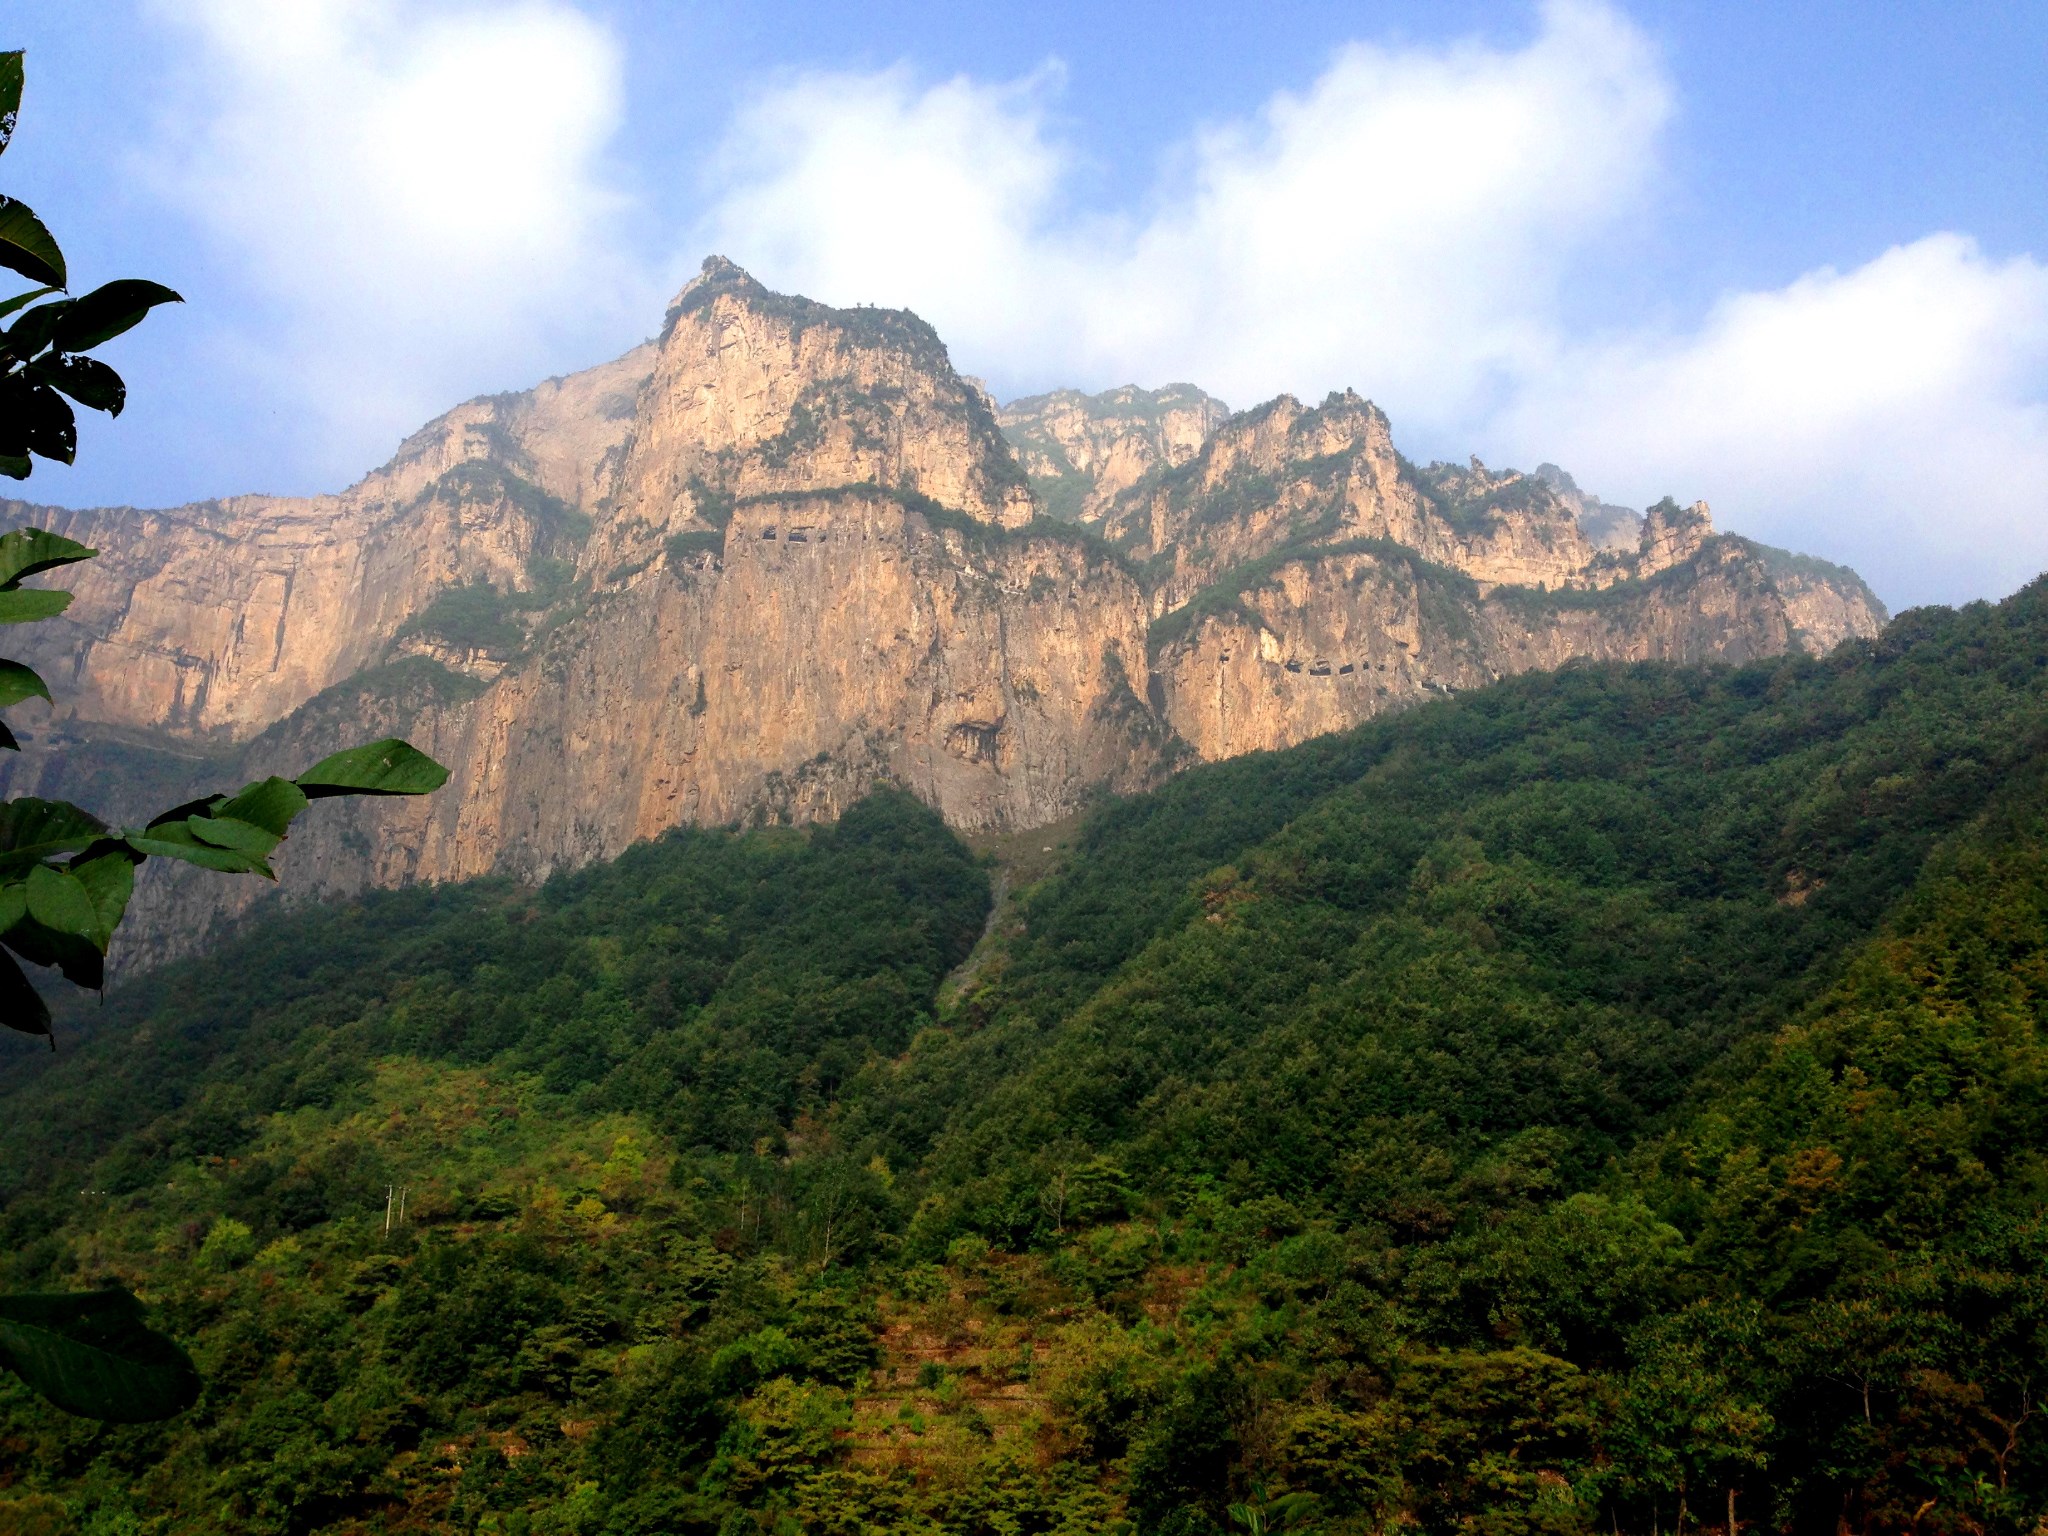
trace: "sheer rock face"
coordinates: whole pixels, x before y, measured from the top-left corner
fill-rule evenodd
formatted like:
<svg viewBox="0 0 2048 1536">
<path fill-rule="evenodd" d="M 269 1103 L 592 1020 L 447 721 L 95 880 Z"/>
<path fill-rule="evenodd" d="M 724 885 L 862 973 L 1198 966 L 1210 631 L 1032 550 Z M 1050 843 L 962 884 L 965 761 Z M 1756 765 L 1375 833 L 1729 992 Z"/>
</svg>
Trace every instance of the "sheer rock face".
<svg viewBox="0 0 2048 1536">
<path fill-rule="evenodd" d="M 1601 522 L 1597 545 L 1582 526 L 1578 506 L 1540 477 L 1451 465 L 1411 466 L 1395 451 L 1386 415 L 1348 390 L 1309 410 L 1287 395 L 1225 421 L 1185 466 L 1148 477 L 1104 503 L 1099 520 L 1103 533 L 1153 572 L 1154 614 L 1170 613 L 1237 567 L 1293 546 L 1367 540 L 1393 543 L 1482 582 L 1548 589 L 1601 586 L 1654 573 L 1688 556 L 1711 527 L 1703 507 L 1657 515 L 1656 532 L 1618 547 L 1611 527 Z"/>
<path fill-rule="evenodd" d="M 1544 593 L 1504 585 L 1486 589 L 1401 551 L 1309 551 L 1280 565 L 1224 611 L 1198 618 L 1159 648 L 1155 663 L 1175 734 L 1205 760 L 1284 747 L 1406 704 L 1578 659 L 1610 661 L 1744 662 L 1796 648 L 1825 649 L 1838 639 L 1875 629 L 1868 609 L 1828 616 L 1842 625 L 1832 633 L 1810 627 L 1809 599 L 1786 596 L 1764 560 L 1745 541 L 1717 537 L 1655 578 L 1603 591 Z"/>
<path fill-rule="evenodd" d="M 963 830 L 1039 825 L 1071 814 L 1100 790 L 1138 790 L 1165 775 L 1176 749 L 1142 697 L 1148 671 L 1143 599 L 1130 576 L 1093 544 L 1058 531 L 1021 535 L 927 512 L 883 492 L 791 493 L 745 502 L 734 512 L 718 547 L 650 568 L 599 594 L 536 655 L 471 695 L 390 698 L 382 679 L 340 686 L 255 741 L 233 765 L 210 765 L 219 781 L 298 769 L 345 740 L 401 732 L 452 769 L 449 785 L 425 800 L 323 803 L 283 854 L 296 894 L 504 873 L 529 879 L 605 857 L 676 825 L 829 819 L 885 779 L 913 790 Z M 170 957 L 195 926 L 202 936 L 268 893 L 258 886 L 151 869 L 160 883 L 123 937 L 129 966 Z M 25 768 L 53 761 L 31 748 Z"/>
<path fill-rule="evenodd" d="M 156 513 L 123 508 L 79 511 L 8 504 L 9 518 L 48 527 L 101 550 L 100 557 L 64 573 L 75 600 L 65 616 L 24 631 L 17 642 L 54 688 L 66 716 L 195 738 L 245 739 L 326 688 L 380 659 L 399 628 L 445 587 L 480 580 L 514 591 L 530 586 L 536 560 L 571 548 L 576 527 L 609 490 L 607 457 L 624 440 L 654 353 L 645 346 L 610 364 L 515 395 L 484 398 L 456 408 L 408 439 L 389 463 L 341 495 L 312 497 L 241 496 Z"/>
<path fill-rule="evenodd" d="M 1171 384 L 1153 391 L 1130 385 L 1091 396 L 1075 390 L 1061 390 L 1012 402 L 998 414 L 1005 434 L 1050 515 L 1069 520 L 1097 522 L 1111 500 L 1156 468 L 1178 468 L 1194 457 L 1211 434 L 1230 414 L 1226 405 L 1190 384 Z"/>
<path fill-rule="evenodd" d="M 731 500 L 761 494 L 864 483 L 916 492 L 982 521 L 1015 528 L 1029 521 L 1037 510 L 983 391 L 954 372 L 936 332 L 912 314 L 878 309 L 834 310 L 804 299 L 771 294 L 734 265 L 714 257 L 671 307 L 649 388 L 620 468 L 615 513 L 600 532 L 593 558 L 597 565 L 650 556 L 667 533 L 716 527 Z"/>
<path fill-rule="evenodd" d="M 443 879 L 500 869 L 527 876 L 601 857 L 678 824 L 831 818 L 883 777 L 906 785 L 964 829 L 1035 824 L 1069 814 L 1098 786 L 1146 783 L 1159 763 L 1131 722 L 1128 677 L 1145 675 L 1145 638 L 1135 586 L 1114 564 L 1077 542 L 946 525 L 882 492 L 834 495 L 790 493 L 747 503 L 734 512 L 718 551 L 648 571 L 606 593 L 537 660 L 471 700 L 422 712 L 413 738 L 454 770 L 448 791 L 418 806 L 422 868 Z"/>
<path fill-rule="evenodd" d="M 783 298 L 718 260 L 677 299 L 660 339 L 601 369 L 454 410 L 409 440 L 392 462 L 340 497 L 238 499 L 160 513 L 25 511 L 108 552 L 77 570 L 72 613 L 27 634 L 64 707 L 56 720 L 20 711 L 29 750 L 0 764 L 6 788 L 78 799 L 126 819 L 380 735 L 403 734 L 450 766 L 449 786 L 423 801 L 324 802 L 293 837 L 280 865 L 295 898 L 497 871 L 537 879 L 680 824 L 830 818 L 883 778 L 907 785 L 964 830 L 1030 827 L 1068 815 L 1097 793 L 1143 788 L 1184 763 L 1291 744 L 1442 693 L 1575 658 L 1739 660 L 1875 632 L 1883 611 L 1852 573 L 1715 534 L 1703 506 L 1620 514 L 1552 477 L 1403 461 L 1379 410 L 1348 392 L 1312 410 L 1287 397 L 1232 418 L 1197 390 L 1048 396 L 1004 413 L 1026 453 L 1060 453 L 1083 526 L 1043 516 L 986 399 L 915 316 Z M 123 940 L 129 966 L 187 948 L 271 889 L 151 864 Z"/>
</svg>

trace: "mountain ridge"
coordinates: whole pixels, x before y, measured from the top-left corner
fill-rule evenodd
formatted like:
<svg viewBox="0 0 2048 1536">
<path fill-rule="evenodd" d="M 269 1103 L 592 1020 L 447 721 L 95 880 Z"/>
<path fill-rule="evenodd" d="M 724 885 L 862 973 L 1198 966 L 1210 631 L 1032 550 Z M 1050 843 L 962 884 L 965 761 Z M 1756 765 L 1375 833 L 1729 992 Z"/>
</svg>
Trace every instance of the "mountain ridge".
<svg viewBox="0 0 2048 1536">
<path fill-rule="evenodd" d="M 1573 504 L 1541 477 L 1405 461 L 1377 407 L 1346 391 L 1311 409 L 1285 396 L 1235 416 L 1192 387 L 1049 395 L 999 409 L 916 315 L 775 295 L 733 264 L 714 257 L 670 307 L 658 337 L 616 361 L 518 393 L 468 401 L 411 436 L 390 462 L 338 497 L 229 499 L 166 512 L 46 511 L 57 530 L 108 552 L 82 569 L 72 610 L 27 639 L 62 702 L 0 784 L 68 799 L 90 784 L 120 816 L 183 771 L 260 772 L 327 748 L 352 721 L 407 735 L 455 772 L 431 804 L 342 812 L 293 841 L 287 883 L 304 895 L 499 871 L 528 879 L 604 856 L 673 825 L 830 819 L 880 781 L 901 784 L 968 832 L 1025 828 L 1068 817 L 1095 796 L 1154 784 L 1181 764 L 1283 745 L 1517 671 L 1586 659 L 1743 660 L 1874 633 L 1883 609 L 1861 584 L 1714 532 L 1704 506 L 1650 508 L 1633 551 L 1590 543 Z M 133 957 L 157 957 L 256 899 L 238 886 L 207 893 L 169 876 L 138 897 Z M 1050 516 L 1032 476 L 1072 491 L 1071 517 Z"/>
</svg>

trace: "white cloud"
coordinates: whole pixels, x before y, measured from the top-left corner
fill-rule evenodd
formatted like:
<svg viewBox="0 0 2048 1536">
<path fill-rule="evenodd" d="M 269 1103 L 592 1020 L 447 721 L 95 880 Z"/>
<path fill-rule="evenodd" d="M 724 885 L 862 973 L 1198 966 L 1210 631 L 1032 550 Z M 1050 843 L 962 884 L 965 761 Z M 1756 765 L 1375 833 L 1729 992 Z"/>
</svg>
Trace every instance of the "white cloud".
<svg viewBox="0 0 2048 1536">
<path fill-rule="evenodd" d="M 2029 258 L 1991 261 L 1966 237 L 1939 233 L 1887 252 L 1851 272 L 1812 272 L 1780 290 L 1729 295 L 1691 332 L 1568 348 L 1525 383 L 1515 404 L 1493 426 L 1495 437 L 1516 452 L 1576 461 L 1605 495 L 1642 501 L 1668 491 L 1709 493 L 1724 525 L 1852 563 L 1882 592 L 1905 602 L 2005 594 L 2048 566 L 2048 267 Z"/>
<path fill-rule="evenodd" d="M 1369 376 L 1377 388 L 1434 413 L 1465 410 L 1497 369 L 1516 367 L 1547 348 L 1556 289 L 1572 253 L 1639 197 L 1651 172 L 1669 92 L 1646 41 L 1611 10 L 1588 3 L 1548 5 L 1541 34 L 1524 50 L 1344 48 L 1306 93 L 1277 95 L 1253 121 L 1216 127 L 1188 143 L 1145 216 L 1077 221 L 1062 216 L 1075 156 L 1050 135 L 1046 108 L 1060 71 L 997 87 L 959 78 L 921 91 L 908 72 L 799 75 L 761 94 L 736 122 L 703 238 L 770 282 L 832 301 L 911 304 L 974 364 L 1015 379 L 1190 377 L 1233 399 L 1322 390 Z"/>
<path fill-rule="evenodd" d="M 1304 92 L 1277 95 L 1251 120 L 1214 126 L 1184 143 L 1143 208 L 1120 216 L 1071 216 L 1078 157 L 1051 124 L 1057 69 L 1005 86 L 960 79 L 922 88 L 908 72 L 797 75 L 765 89 L 735 121 L 699 237 L 776 285 L 833 302 L 907 304 L 935 323 L 963 365 L 1011 389 L 1191 379 L 1239 404 L 1352 384 L 1387 406 L 1404 441 L 1470 444 L 1492 459 L 1560 461 L 1611 498 L 1708 497 L 1726 526 L 1858 565 L 1894 603 L 2005 593 L 2048 564 L 2046 273 L 2035 260 L 1992 261 L 1959 236 L 1931 236 L 1848 272 L 1816 271 L 1777 291 L 1730 295 L 1686 328 L 1617 338 L 1575 337 L 1561 319 L 1560 294 L 1624 220 L 1649 218 L 1663 172 L 1658 145 L 1674 96 L 1655 48 L 1617 11 L 1597 0 L 1552 0 L 1525 46 L 1346 47 Z"/>
<path fill-rule="evenodd" d="M 1060 256 L 1041 247 L 1041 223 L 1053 215 L 1072 157 L 1049 138 L 1041 107 L 1061 72 L 1049 68 L 1017 84 L 990 86 L 960 78 L 920 91 L 906 67 L 871 75 L 815 74 L 794 78 L 758 96 L 740 112 L 719 162 L 721 197 L 703 232 L 702 241 L 748 266 L 762 279 L 831 303 L 897 302 L 912 293 L 943 334 L 1007 350 L 1027 301 L 1047 287 Z"/>
<path fill-rule="evenodd" d="M 156 189 L 201 223 L 259 298 L 262 311 L 215 343 L 316 419 L 309 451 L 349 478 L 419 423 L 464 395 L 538 376 L 561 352 L 615 333 L 621 306 L 630 306 L 643 332 L 660 297 L 618 249 L 624 201 L 610 186 L 603 155 L 623 109 L 619 45 L 601 25 L 560 2 L 399 4 L 397 0 L 160 0 L 156 13 L 193 45 L 182 103 L 144 169 Z"/>
</svg>

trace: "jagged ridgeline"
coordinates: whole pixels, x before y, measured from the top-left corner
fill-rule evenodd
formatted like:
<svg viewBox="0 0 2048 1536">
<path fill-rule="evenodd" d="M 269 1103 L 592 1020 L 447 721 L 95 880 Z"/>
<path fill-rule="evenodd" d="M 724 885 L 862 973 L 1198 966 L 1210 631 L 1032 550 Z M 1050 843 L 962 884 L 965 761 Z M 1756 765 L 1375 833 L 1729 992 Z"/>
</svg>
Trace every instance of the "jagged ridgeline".
<svg viewBox="0 0 2048 1536">
<path fill-rule="evenodd" d="M 259 777 L 371 729 L 412 740 L 453 772 L 430 803 L 354 810 L 292 840 L 286 889 L 304 895 L 498 873 L 525 880 L 608 856 L 672 826 L 832 819 L 882 781 L 901 784 L 964 832 L 1018 830 L 1066 819 L 1101 794 L 1147 788 L 1189 764 L 1298 743 L 1440 694 L 1577 658 L 1741 661 L 1875 634 L 1883 610 L 1852 573 L 1714 533 L 1703 506 L 1621 510 L 1583 493 L 1554 465 L 1532 475 L 1402 460 L 1384 415 L 1352 393 L 1310 409 L 1287 397 L 1236 415 L 1192 385 L 1038 397 L 999 411 L 914 314 L 780 296 L 715 258 L 676 300 L 656 338 L 613 363 L 523 392 L 468 402 L 414 435 L 392 461 L 338 497 L 236 497 L 168 511 L 6 509 L 106 551 L 30 659 L 67 683 L 4 788 L 139 806 L 188 781 Z M 130 928 L 130 965 L 202 940 L 255 893 L 144 882 Z"/>
<path fill-rule="evenodd" d="M 208 1386 L 198 1410 L 165 1426 L 109 1431 L 55 1415 L 0 1381 L 0 1519 L 61 1530 L 1071 1533 L 1245 1530 L 1612 1533 L 1668 1530 L 2032 1532 L 2048 1502 L 2048 1436 L 2036 1408 L 2048 1297 L 2040 1150 L 2048 1133 L 2048 589 L 1997 605 L 1907 613 L 1873 641 L 1725 669 L 1594 663 L 1520 677 L 1288 749 L 1204 766 L 1088 818 L 1061 865 L 988 916 L 988 876 L 929 808 L 887 791 L 812 829 L 683 830 L 534 888 L 499 879 L 390 893 L 262 924 L 233 945 L 120 988 L 72 1053 L 4 1057 L 0 1285 L 131 1283 L 191 1348 Z"/>
</svg>

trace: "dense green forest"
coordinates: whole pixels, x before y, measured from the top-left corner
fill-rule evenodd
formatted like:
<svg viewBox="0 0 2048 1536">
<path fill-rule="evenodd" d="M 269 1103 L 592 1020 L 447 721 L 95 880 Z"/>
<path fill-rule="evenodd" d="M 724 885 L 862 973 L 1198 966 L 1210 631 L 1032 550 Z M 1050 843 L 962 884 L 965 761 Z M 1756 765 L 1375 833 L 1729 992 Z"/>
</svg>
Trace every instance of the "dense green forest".
<svg viewBox="0 0 2048 1536">
<path fill-rule="evenodd" d="M 106 1426 L 65 1416 L 0 1380 L 0 1532 L 1053 1533 L 1373 1532 L 2034 1532 L 2048 1511 L 2048 1051 L 2048 588 L 1998 604 L 1903 614 L 1877 642 L 1737 669 L 1575 667 L 1512 681 L 1289 751 L 1207 767 L 1091 815 L 1055 870 L 988 919 L 989 871 L 914 801 L 878 792 L 829 829 L 677 833 L 534 891 L 499 882 L 398 892 L 286 917 L 59 1020 L 64 1050 L 0 1055 L 0 1285 L 132 1285 L 200 1364 L 201 1404 L 161 1426 Z"/>
</svg>

